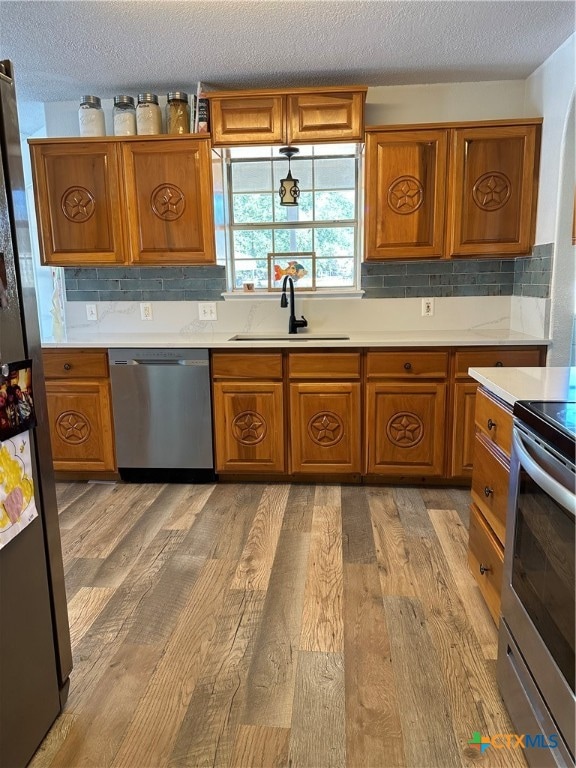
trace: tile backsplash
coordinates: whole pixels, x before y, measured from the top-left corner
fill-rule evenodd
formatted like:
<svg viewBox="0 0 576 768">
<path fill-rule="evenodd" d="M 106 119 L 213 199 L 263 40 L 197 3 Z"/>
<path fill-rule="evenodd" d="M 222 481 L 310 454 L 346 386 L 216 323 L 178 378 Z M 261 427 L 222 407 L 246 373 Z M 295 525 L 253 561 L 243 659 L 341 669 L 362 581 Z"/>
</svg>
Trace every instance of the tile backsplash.
<svg viewBox="0 0 576 768">
<path fill-rule="evenodd" d="M 549 299 L 552 266 L 553 244 L 534 246 L 531 256 L 511 259 L 455 259 L 450 261 L 428 260 L 363 263 L 361 267 L 361 284 L 365 298 L 462 297 L 473 296 L 524 296 Z M 67 301 L 219 301 L 227 288 L 224 266 L 172 267 L 124 267 L 64 268 Z"/>
<path fill-rule="evenodd" d="M 66 296 L 68 301 L 209 301 L 222 300 L 221 293 L 227 290 L 224 265 L 204 266 L 136 267 L 132 266 L 110 267 L 64 268 Z"/>
</svg>

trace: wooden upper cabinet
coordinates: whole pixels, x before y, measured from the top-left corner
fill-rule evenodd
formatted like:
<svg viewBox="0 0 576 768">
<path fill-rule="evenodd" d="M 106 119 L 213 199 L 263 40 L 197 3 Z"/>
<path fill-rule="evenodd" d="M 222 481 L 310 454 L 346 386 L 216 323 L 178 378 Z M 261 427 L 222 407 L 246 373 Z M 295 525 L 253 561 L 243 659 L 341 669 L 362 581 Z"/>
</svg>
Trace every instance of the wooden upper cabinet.
<svg viewBox="0 0 576 768">
<path fill-rule="evenodd" d="M 450 166 L 450 189 L 448 215 L 449 231 L 448 236 L 449 254 L 453 256 L 484 255 L 517 255 L 528 254 L 533 244 L 537 195 L 540 125 L 470 127 L 452 130 Z"/>
<path fill-rule="evenodd" d="M 261 96 L 233 96 L 229 98 L 212 98 L 210 102 L 212 143 L 216 146 L 223 146 L 253 144 L 275 144 L 284 140 L 284 97 L 279 95 Z"/>
<path fill-rule="evenodd" d="M 340 87 L 308 89 L 212 92 L 206 94 L 210 100 L 212 145 L 217 146 L 265 145 L 285 143 L 313 143 L 364 140 L 364 105 L 367 89 L 363 86 L 346 86 Z"/>
<path fill-rule="evenodd" d="M 41 139 L 30 141 L 37 213 L 41 244 L 41 257 L 44 264 L 70 266 L 143 263 L 148 265 L 215 263 L 210 136 L 155 137 L 109 137 L 105 140 Z"/>
<path fill-rule="evenodd" d="M 129 215 L 129 232 L 131 261 L 144 264 L 213 263 L 215 259 L 210 147 L 206 139 L 190 139 L 184 142 L 179 139 L 168 139 L 160 142 L 130 142 L 122 145 L 123 162 L 125 173 L 127 208 Z"/>
<path fill-rule="evenodd" d="M 355 92 L 295 94 L 287 96 L 287 140 L 291 143 L 325 141 L 364 141 L 364 109 L 365 91 L 353 91 Z"/>
<path fill-rule="evenodd" d="M 366 131 L 365 260 L 435 258 L 478 256 L 512 256 L 529 254 L 534 241 L 541 125 L 541 118 L 481 124 L 436 124 L 424 127 L 371 127 Z"/>
<path fill-rule="evenodd" d="M 445 200 L 445 180 L 447 169 L 448 134 L 445 130 L 368 132 L 366 139 L 366 198 L 367 202 L 366 223 L 366 260 L 389 258 L 404 259 L 442 257 L 444 248 Z"/>
<path fill-rule="evenodd" d="M 123 220 L 123 203 L 118 146 L 107 141 L 87 142 L 77 140 L 72 142 L 62 142 L 31 144 L 31 154 L 42 263 L 50 265 L 104 264 L 124 263 L 125 258 L 122 224 Z"/>
</svg>

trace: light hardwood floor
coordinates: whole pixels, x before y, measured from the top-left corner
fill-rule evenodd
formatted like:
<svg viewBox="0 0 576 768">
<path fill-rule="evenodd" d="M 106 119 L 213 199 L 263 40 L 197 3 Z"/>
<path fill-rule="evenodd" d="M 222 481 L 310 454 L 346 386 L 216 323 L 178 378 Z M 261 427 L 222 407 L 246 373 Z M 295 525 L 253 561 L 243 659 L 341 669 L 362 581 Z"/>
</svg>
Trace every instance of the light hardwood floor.
<svg viewBox="0 0 576 768">
<path fill-rule="evenodd" d="M 490 748 L 483 754 L 469 742 L 476 731 L 485 736 L 513 732 L 495 682 L 497 631 L 468 570 L 466 558 L 468 490 L 316 485 L 142 485 L 97 483 L 57 485 L 74 660 L 68 704 L 31 763 L 31 768 L 205 766 L 319 768 L 452 768 L 458 766 L 526 766 L 520 751 Z"/>
</svg>

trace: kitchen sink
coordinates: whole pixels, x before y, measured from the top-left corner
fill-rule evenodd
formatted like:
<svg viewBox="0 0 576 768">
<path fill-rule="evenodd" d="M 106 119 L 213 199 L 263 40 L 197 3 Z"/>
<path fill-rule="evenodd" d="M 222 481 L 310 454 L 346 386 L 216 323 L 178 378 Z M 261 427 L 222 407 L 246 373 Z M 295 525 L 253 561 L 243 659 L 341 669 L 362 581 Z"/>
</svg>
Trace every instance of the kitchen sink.
<svg viewBox="0 0 576 768">
<path fill-rule="evenodd" d="M 273 334 L 269 335 L 263 334 L 238 334 L 228 339 L 231 341 L 316 341 L 343 340 L 348 340 L 351 338 L 346 335 L 324 335 L 302 334 Z"/>
</svg>

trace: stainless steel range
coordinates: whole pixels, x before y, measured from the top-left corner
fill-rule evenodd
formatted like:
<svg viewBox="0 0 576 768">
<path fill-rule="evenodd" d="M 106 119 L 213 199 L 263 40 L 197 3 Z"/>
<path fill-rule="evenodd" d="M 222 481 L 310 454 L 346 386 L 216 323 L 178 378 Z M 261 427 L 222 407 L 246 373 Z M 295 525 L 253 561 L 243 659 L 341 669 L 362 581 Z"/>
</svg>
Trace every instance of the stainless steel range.
<svg viewBox="0 0 576 768">
<path fill-rule="evenodd" d="M 576 702 L 575 693 L 575 528 L 576 506 L 575 441 L 576 403 L 522 401 L 515 404 L 510 489 L 507 518 L 506 541 L 498 662 L 498 680 L 501 692 L 518 734 L 526 734 L 524 754 L 531 766 L 574 766 Z"/>
</svg>

